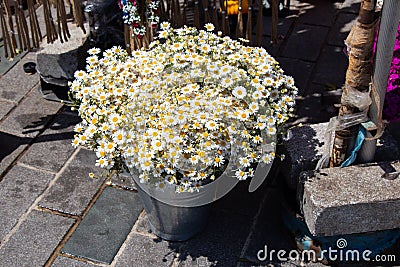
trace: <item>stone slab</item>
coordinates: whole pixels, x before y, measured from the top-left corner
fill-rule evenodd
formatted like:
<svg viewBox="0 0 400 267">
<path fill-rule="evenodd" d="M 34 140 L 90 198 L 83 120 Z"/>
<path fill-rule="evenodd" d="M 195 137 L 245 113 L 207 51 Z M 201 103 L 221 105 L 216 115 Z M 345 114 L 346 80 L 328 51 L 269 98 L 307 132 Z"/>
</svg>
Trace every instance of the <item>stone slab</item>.
<svg viewBox="0 0 400 267">
<path fill-rule="evenodd" d="M 0 79 L 0 99 L 8 100 L 10 101 L 19 102 L 33 87 L 39 83 L 39 75 L 37 74 L 29 75 L 24 72 L 23 67 L 23 63 L 35 61 L 36 56 L 34 52 L 30 52 Z"/>
<path fill-rule="evenodd" d="M 388 171 L 386 167 L 390 166 L 395 171 L 400 172 L 400 164 L 397 160 L 396 162 L 386 163 L 369 164 L 365 166 L 351 166 L 343 168 L 330 168 L 324 169 L 319 172 L 312 171 L 303 173 L 301 178 L 304 182 L 303 189 L 299 196 L 300 204 L 308 227 L 311 233 L 316 236 L 328 236 L 368 232 L 399 228 L 400 224 L 400 178 L 398 177 L 393 180 L 386 179 L 382 177 Z"/>
<path fill-rule="evenodd" d="M 31 139 L 29 138 L 20 137 L 16 136 L 6 133 L 0 131 L 0 178 L 3 174 L 18 157 L 26 148 L 31 141 Z"/>
<path fill-rule="evenodd" d="M 216 205 L 212 208 L 206 228 L 199 234 L 184 242 L 170 242 L 170 245 L 179 245 L 179 247 L 174 246 L 175 252 L 179 252 L 178 260 L 180 266 L 184 267 L 191 266 L 235 266 L 240 259 L 240 255 L 251 227 L 255 213 L 251 215 L 233 211 L 236 206 L 236 202 L 232 206 L 232 210 L 227 210 L 220 205 Z M 147 216 L 141 216 L 136 226 L 136 231 L 139 233 L 153 236 L 157 241 L 157 236 L 150 234 L 152 233 L 149 226 Z M 242 203 L 251 209 L 255 206 L 258 211 L 258 205 L 254 205 L 252 201 L 251 202 L 243 201 L 246 197 L 238 195 L 242 199 Z M 266 193 L 263 190 L 260 194 Z M 153 266 L 151 265 L 142 265 L 145 266 Z"/>
<path fill-rule="evenodd" d="M 10 110 L 16 105 L 12 102 L 8 101 L 0 100 L 0 122 L 3 119 L 6 114 L 10 112 Z"/>
<path fill-rule="evenodd" d="M 37 168 L 44 169 L 49 171 L 58 172 L 69 158 L 75 149 L 71 144 L 74 134 L 73 127 L 81 121 L 78 116 L 66 113 L 58 114 L 46 130 L 36 139 L 27 152 L 21 159 L 23 163 Z"/>
<path fill-rule="evenodd" d="M 344 12 L 353 13 L 358 15 L 360 8 L 360 6 L 361 0 L 344 0 L 341 6 L 341 11 Z"/>
<path fill-rule="evenodd" d="M 9 115 L 5 120 L 0 123 L 0 131 L 6 132 L 15 135 L 22 137 L 35 137 L 45 128 L 47 123 L 52 119 L 54 114 L 61 108 L 62 104 L 60 103 L 47 101 L 42 98 L 39 93 L 35 90 L 28 95 Z M 3 81 L 3 77 L 0 81 Z"/>
<path fill-rule="evenodd" d="M 297 59 L 285 58 L 281 57 L 276 60 L 280 63 L 280 65 L 285 72 L 285 74 L 289 75 L 293 77 L 295 81 L 295 85 L 298 87 L 299 91 L 299 95 L 303 95 L 306 91 L 308 82 L 312 71 L 315 64 L 313 63 L 304 61 Z"/>
<path fill-rule="evenodd" d="M 20 61 L 27 52 L 28 51 L 24 51 L 16 56 L 15 58 L 11 59 L 6 58 L 4 57 L 5 53 L 3 43 L 4 42 L 0 41 L 0 76 L 5 74 L 8 71 L 16 64 Z"/>
<path fill-rule="evenodd" d="M 80 149 L 73 160 L 68 164 L 57 180 L 43 197 L 39 204 L 41 206 L 49 209 L 58 211 L 73 215 L 81 215 L 86 208 L 93 197 L 99 189 L 105 179 L 105 175 L 101 176 L 100 174 L 102 170 L 94 165 L 96 157 L 94 153 L 85 149 Z M 97 178 L 89 178 L 89 172 L 94 172 Z"/>
<path fill-rule="evenodd" d="M 292 130 L 292 138 L 285 142 L 283 152 L 286 156 L 279 171 L 283 176 L 287 184 L 292 190 L 296 190 L 299 180 L 299 176 L 302 171 L 314 170 L 319 160 L 326 150 L 325 133 L 328 123 L 323 123 L 308 125 L 297 127 Z M 400 158 L 400 154 L 398 144 L 389 132 L 385 132 L 383 136 L 378 140 L 376 153 L 375 154 L 375 161 L 381 161 L 396 160 Z"/>
<path fill-rule="evenodd" d="M 207 227 L 202 233 L 183 243 L 181 248 L 179 258 L 182 266 L 191 266 L 190 264 L 194 261 L 201 263 L 199 266 L 236 266 L 236 265 L 240 258 L 240 254 L 246 241 L 254 217 L 250 216 L 240 215 L 218 209 L 214 209 L 210 215 L 209 221 Z"/>
<path fill-rule="evenodd" d="M 64 253 L 81 258 L 86 258 L 93 261 L 111 264 L 115 256 L 131 230 L 143 208 L 139 198 L 138 193 L 110 187 L 106 187 L 98 199 L 80 223 L 78 227 L 64 246 L 61 251 Z"/>
<path fill-rule="evenodd" d="M 178 252 L 179 243 L 173 243 L 165 241 L 158 239 L 154 239 L 150 237 L 137 234 L 131 234 L 125 244 L 125 247 L 121 254 L 118 258 L 115 265 L 116 267 L 137 266 L 155 266 L 160 267 L 164 266 L 167 267 L 172 266 L 177 250 Z"/>
<path fill-rule="evenodd" d="M 283 51 L 282 56 L 285 57 L 294 58 L 309 61 L 316 61 L 320 53 L 323 44 L 326 37 L 328 33 L 329 28 L 320 26 L 298 24 L 294 29 L 288 40 L 286 46 Z"/>
<path fill-rule="evenodd" d="M 337 1 L 327 0 L 309 0 L 306 2 L 310 5 L 306 7 L 308 8 L 303 8 L 299 18 L 299 22 L 309 24 L 316 25 L 331 26 L 335 20 L 336 15 L 340 6 Z"/>
<path fill-rule="evenodd" d="M 126 174 L 120 174 L 119 176 L 115 175 L 112 176 L 110 182 L 111 180 L 111 184 L 116 186 L 124 188 L 129 190 L 133 190 L 136 191 L 137 189 L 133 179 L 128 175 Z"/>
<path fill-rule="evenodd" d="M 352 27 L 355 23 L 357 19 L 358 14 L 346 13 L 340 12 L 337 18 L 337 19 L 334 24 L 329 33 L 327 43 L 331 45 L 341 46 L 345 46 L 344 41 L 347 37 Z"/>
<path fill-rule="evenodd" d="M 268 190 L 264 190 L 264 205 L 261 209 L 259 215 L 255 219 L 254 226 L 249 233 L 247 238 L 246 247 L 244 247 L 241 257 L 241 261 L 251 262 L 252 265 L 266 265 L 271 262 L 279 262 L 274 254 L 274 258 L 265 260 L 257 258 L 257 254 L 260 250 L 264 250 L 266 245 L 268 251 L 275 250 L 275 251 L 282 250 L 288 251 L 295 249 L 292 238 L 284 227 L 284 223 L 282 220 L 282 213 L 284 209 L 284 198 L 282 192 L 276 188 L 268 188 Z"/>
<path fill-rule="evenodd" d="M 347 56 L 343 53 L 343 47 L 331 46 L 325 46 L 322 51 L 316 67 L 316 72 L 313 81 L 315 83 L 323 84 L 327 84 L 327 83 L 336 85 L 336 87 L 341 87 L 345 82 L 345 77 L 348 65 L 348 60 Z"/>
<path fill-rule="evenodd" d="M 21 267 L 44 266 L 47 261 L 74 222 L 73 219 L 34 210 L 29 215 L 26 220 L 22 223 L 18 229 L 4 245 L 0 250 L 0 266 L 16 266 Z"/>
<path fill-rule="evenodd" d="M 92 267 L 99 266 L 90 263 L 65 257 L 60 256 L 56 258 L 56 259 L 51 266 L 54 267 Z"/>
<path fill-rule="evenodd" d="M 2 208 L 0 210 L 0 240 L 2 240 L 14 226 L 22 215 L 29 209 L 39 195 L 45 190 L 49 183 L 54 177 L 54 175 L 36 170 L 29 169 L 17 165 L 11 169 L 11 170 L 3 179 L 0 183 L 0 204 Z"/>
<path fill-rule="evenodd" d="M 279 36 L 285 37 L 288 33 L 288 32 L 295 20 L 295 15 L 291 15 L 289 18 L 289 16 L 285 18 L 279 18 L 278 21 L 278 25 L 277 30 L 278 36 L 281 35 Z M 267 36 L 271 36 L 272 34 L 272 17 L 270 16 L 263 16 L 263 30 L 262 34 Z"/>
<path fill-rule="evenodd" d="M 59 39 L 50 44 L 45 43 L 37 53 L 37 69 L 41 76 L 45 78 L 51 78 L 68 81 L 74 79 L 74 72 L 79 69 L 83 69 L 86 63 L 87 51 L 89 47 L 88 37 L 90 33 L 88 23 L 84 24 L 87 33 L 85 33 L 73 23 L 69 23 L 69 29 L 71 34 L 71 38 L 67 42 L 63 42 Z"/>
</svg>

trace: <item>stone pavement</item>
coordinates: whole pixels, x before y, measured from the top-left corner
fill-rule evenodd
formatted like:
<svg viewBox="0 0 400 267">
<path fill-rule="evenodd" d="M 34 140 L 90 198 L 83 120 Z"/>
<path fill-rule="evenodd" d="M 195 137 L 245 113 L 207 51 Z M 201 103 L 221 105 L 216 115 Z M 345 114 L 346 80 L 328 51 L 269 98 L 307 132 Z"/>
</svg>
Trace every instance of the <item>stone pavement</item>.
<svg viewBox="0 0 400 267">
<path fill-rule="evenodd" d="M 82 148 L 72 149 L 73 126 L 80 121 L 77 115 L 61 104 L 44 100 L 37 91 L 39 84 L 39 74 L 26 75 L 21 66 L 26 62 L 35 60 L 35 54 L 31 51 L 0 78 L 0 205 L 0 266 L 8 267 L 35 266 L 74 266 L 78 267 L 101 266 L 292 266 L 300 266 L 299 262 L 280 262 L 276 259 L 260 262 L 256 253 L 267 245 L 269 249 L 295 249 L 293 238 L 283 226 L 281 215 L 285 201 L 278 177 L 272 174 L 262 188 L 251 194 L 247 192 L 248 182 L 241 183 L 225 197 L 214 204 L 207 228 L 199 235 L 186 242 L 167 242 L 161 240 L 151 233 L 132 181 L 129 177 L 107 177 L 92 179 L 88 177 L 88 172 L 95 172 L 99 177 L 101 170 L 94 167 L 95 154 Z M 279 45 L 270 46 L 270 17 L 264 17 L 264 45 L 277 59 L 288 74 L 293 75 L 300 90 L 298 101 L 297 116 L 293 123 L 326 121 L 337 113 L 337 97 L 327 97 L 327 90 L 339 89 L 344 81 L 347 59 L 343 52 L 344 46 L 343 41 L 355 20 L 359 7 L 358 0 L 335 1 L 331 0 L 291 0 L 291 12 L 287 17 L 279 19 Z M 320 264 L 308 264 L 308 266 L 320 266 Z"/>
</svg>

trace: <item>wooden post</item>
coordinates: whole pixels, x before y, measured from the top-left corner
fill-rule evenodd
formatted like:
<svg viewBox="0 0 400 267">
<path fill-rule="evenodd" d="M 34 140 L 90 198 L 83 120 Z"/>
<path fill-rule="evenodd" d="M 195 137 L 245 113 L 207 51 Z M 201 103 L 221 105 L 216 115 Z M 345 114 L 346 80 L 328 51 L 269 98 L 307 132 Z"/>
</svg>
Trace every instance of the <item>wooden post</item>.
<svg viewBox="0 0 400 267">
<path fill-rule="evenodd" d="M 359 111 L 354 104 L 347 103 L 346 97 L 349 93 L 349 88 L 352 88 L 361 92 L 365 92 L 369 90 L 369 85 L 372 68 L 370 62 L 372 56 L 373 36 L 370 36 L 371 40 L 359 40 L 353 30 L 353 48 L 356 51 L 350 51 L 349 56 L 349 66 L 346 75 L 346 82 L 343 91 L 339 113 L 339 117 L 349 115 Z M 333 144 L 333 148 L 330 160 L 329 166 L 332 167 L 340 166 L 349 154 L 353 148 L 358 128 L 358 124 L 335 132 L 335 136 Z M 358 20 L 355 26 L 362 30 L 364 28 L 374 31 L 371 27 L 375 20 L 375 12 L 376 0 L 363 0 L 361 4 Z"/>
</svg>

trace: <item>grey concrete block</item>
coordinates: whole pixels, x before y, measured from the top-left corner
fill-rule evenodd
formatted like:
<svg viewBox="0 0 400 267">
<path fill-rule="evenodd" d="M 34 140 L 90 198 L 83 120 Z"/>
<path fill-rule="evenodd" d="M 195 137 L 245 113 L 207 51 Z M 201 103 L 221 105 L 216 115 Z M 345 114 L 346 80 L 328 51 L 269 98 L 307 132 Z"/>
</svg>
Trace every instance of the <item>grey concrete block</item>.
<svg viewBox="0 0 400 267">
<path fill-rule="evenodd" d="M 157 239 L 155 240 L 149 237 L 136 234 L 132 234 L 126 242 L 125 247 L 118 259 L 115 266 L 117 267 L 136 266 L 155 266 L 159 267 L 164 266 L 172 266 L 177 250 L 175 247 L 179 246 L 179 242 L 175 245 L 171 243 Z"/>
<path fill-rule="evenodd" d="M 10 172 L 6 175 L 0 183 L 0 204 L 2 208 L 0 210 L 0 240 L 2 240 L 14 226 L 22 215 L 27 211 L 37 198 L 45 190 L 49 183 L 55 176 L 48 173 L 25 168 L 17 165 L 12 168 Z"/>
<path fill-rule="evenodd" d="M 299 24 L 294 28 L 293 32 L 290 36 L 287 44 L 283 51 L 282 56 L 285 57 L 293 58 L 310 61 L 316 61 L 320 53 L 323 44 L 326 37 L 328 33 L 329 28 L 326 27 L 309 25 Z"/>
<path fill-rule="evenodd" d="M 42 49 L 37 52 L 37 67 L 38 71 L 43 78 L 53 78 L 66 81 L 74 79 L 74 72 L 79 69 L 83 69 L 85 65 L 85 60 L 87 56 L 89 31 L 88 28 L 88 24 L 85 24 L 86 32 L 84 34 L 81 28 L 77 27 L 72 23 L 69 23 L 69 29 L 72 37 L 66 42 L 62 43 L 59 39 L 51 44 L 44 44 Z"/>
<path fill-rule="evenodd" d="M 12 102 L 8 101 L 0 100 L 0 121 L 2 120 L 7 113 L 9 113 L 9 111 L 16 105 Z"/>
<path fill-rule="evenodd" d="M 62 103 L 53 102 L 44 100 L 37 91 L 33 91 L 10 113 L 5 120 L 0 123 L 0 131 L 12 134 L 23 137 L 34 137 L 38 135 L 46 126 L 46 125 L 56 112 L 62 107 Z M 3 81 L 3 77 L 2 79 L 0 81 Z"/>
<path fill-rule="evenodd" d="M 99 265 L 97 265 L 91 264 L 91 263 L 73 259 L 65 257 L 60 256 L 56 258 L 56 259 L 51 266 L 54 267 L 94 267 Z"/>
<path fill-rule="evenodd" d="M 80 223 L 78 227 L 64 246 L 61 251 L 70 255 L 95 261 L 111 264 L 115 256 L 131 230 L 143 208 L 139 198 L 138 193 L 110 187 L 106 187 L 98 199 Z"/>
<path fill-rule="evenodd" d="M 326 143 L 325 134 L 328 123 L 318 123 L 320 124 L 306 125 L 292 129 L 292 138 L 284 143 L 283 152 L 286 156 L 281 166 L 280 171 L 284 178 L 287 184 L 292 190 L 296 190 L 299 180 L 299 176 L 302 171 L 314 170 L 318 162 L 326 150 Z M 383 161 L 396 160 L 400 158 L 400 153 L 397 141 L 393 137 L 389 132 L 385 132 L 382 137 L 378 141 L 375 156 L 375 161 Z"/>
<path fill-rule="evenodd" d="M 281 68 L 286 72 L 284 73 L 293 77 L 295 81 L 295 85 L 298 87 L 299 91 L 299 95 L 303 95 L 306 91 L 307 87 L 307 84 L 314 66 L 315 64 L 313 63 L 300 60 L 296 59 L 284 58 L 281 57 L 276 60 L 280 63 Z"/>
<path fill-rule="evenodd" d="M 283 146 L 285 157 L 280 169 L 281 174 L 283 175 L 289 187 L 294 190 L 297 188 L 299 176 L 302 171 L 309 170 L 313 170 L 316 166 L 326 149 L 326 144 L 324 141 L 324 136 L 328 123 L 318 123 L 320 124 L 306 125 L 292 129 L 292 135 L 291 139 L 285 142 Z"/>
<path fill-rule="evenodd" d="M 355 24 L 358 14 L 350 13 L 346 13 L 340 12 L 334 24 L 329 33 L 327 42 L 331 45 L 341 46 L 345 46 L 344 41 L 347 37 L 353 25 Z"/>
<path fill-rule="evenodd" d="M 341 87 L 345 82 L 345 78 L 346 72 L 348 65 L 348 58 L 344 53 L 342 47 L 332 46 L 325 46 L 322 51 L 316 67 L 316 71 L 315 76 L 313 82 L 315 83 L 324 84 L 328 83 L 335 84 L 337 87 Z"/>
<path fill-rule="evenodd" d="M 0 250 L 0 266 L 21 267 L 44 266 L 47 261 L 74 222 L 73 219 L 34 210 L 29 215 L 27 219 L 22 223 L 18 229 L 4 245 Z"/>
<path fill-rule="evenodd" d="M 64 113 L 56 116 L 49 126 L 35 141 L 24 156 L 22 157 L 21 162 L 28 165 L 55 172 L 59 171 L 71 155 L 75 149 L 71 144 L 74 134 L 73 128 L 81 119 L 77 116 Z"/>
<path fill-rule="evenodd" d="M 50 209 L 74 215 L 81 215 L 86 208 L 93 197 L 99 189 L 105 179 L 105 175 L 100 175 L 102 170 L 94 166 L 95 158 L 95 154 L 92 152 L 81 148 L 75 157 L 66 167 L 57 180 L 52 186 L 39 203 L 40 206 Z M 97 178 L 89 178 L 89 172 L 94 172 Z"/>
<path fill-rule="evenodd" d="M 24 72 L 23 68 L 23 64 L 30 61 L 35 61 L 36 56 L 33 52 L 29 53 L 20 61 L 9 71 L 5 75 L 1 77 L 0 82 L 0 99 L 8 100 L 10 101 L 19 102 L 33 87 L 39 83 L 39 74 L 28 75 Z"/>
<path fill-rule="evenodd" d="M 319 172 L 312 171 L 303 173 L 301 179 L 304 181 L 303 188 L 299 193 L 301 203 L 300 203 L 306 222 L 311 233 L 317 236 L 328 236 L 368 232 L 399 228 L 400 223 L 400 179 L 397 174 L 396 179 L 392 180 L 382 178 L 388 171 L 388 167 L 396 171 L 400 171 L 400 163 L 397 161 L 390 163 L 378 163 L 365 165 L 351 166 L 343 168 L 330 168 L 324 169 Z"/>
</svg>

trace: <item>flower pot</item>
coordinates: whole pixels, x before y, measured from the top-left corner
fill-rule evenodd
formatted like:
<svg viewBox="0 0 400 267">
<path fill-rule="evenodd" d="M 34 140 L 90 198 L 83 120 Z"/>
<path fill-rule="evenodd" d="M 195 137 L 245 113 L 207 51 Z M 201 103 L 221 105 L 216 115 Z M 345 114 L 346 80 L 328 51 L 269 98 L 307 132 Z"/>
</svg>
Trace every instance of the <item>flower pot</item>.
<svg viewBox="0 0 400 267">
<path fill-rule="evenodd" d="M 142 189 L 143 184 L 136 182 L 138 192 L 147 215 L 152 232 L 164 240 L 173 241 L 184 241 L 189 239 L 200 232 L 205 228 L 210 208 L 210 204 L 206 205 L 194 207 L 185 207 L 173 206 L 156 199 Z M 170 196 L 173 197 L 177 195 L 172 188 L 165 188 L 165 190 L 172 190 Z"/>
</svg>

